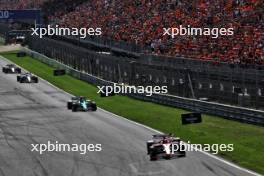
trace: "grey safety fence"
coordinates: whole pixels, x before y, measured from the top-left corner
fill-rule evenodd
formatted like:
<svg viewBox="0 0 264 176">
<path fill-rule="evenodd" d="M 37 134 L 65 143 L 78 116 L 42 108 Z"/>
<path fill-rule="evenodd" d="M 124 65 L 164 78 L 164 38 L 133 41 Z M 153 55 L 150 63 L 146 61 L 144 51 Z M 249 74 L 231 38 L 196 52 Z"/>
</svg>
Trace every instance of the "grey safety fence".
<svg viewBox="0 0 264 176">
<path fill-rule="evenodd" d="M 186 98 L 171 95 L 157 94 L 153 94 L 153 96 L 146 96 L 143 94 L 128 94 L 130 97 L 146 101 L 150 101 L 156 103 L 184 109 L 196 112 L 206 113 L 208 114 L 217 115 L 222 117 L 231 119 L 247 123 L 255 124 L 259 125 L 264 126 L 264 111 L 262 111 L 233 106 L 226 105 L 222 104 L 203 101 Z M 96 86 L 100 86 L 104 85 L 113 86 L 114 82 L 108 81 L 105 80 L 84 72 L 81 72 L 46 56 L 39 53 L 31 50 L 27 48 L 23 48 L 23 51 L 34 58 L 55 68 L 65 69 L 68 74 L 74 77 L 85 81 Z"/>
<path fill-rule="evenodd" d="M 152 85 L 167 86 L 169 94 L 181 97 L 201 99 L 209 101 L 256 109 L 264 109 L 264 70 L 248 69 L 238 67 L 232 68 L 226 65 L 212 65 L 212 62 L 203 62 L 195 60 L 185 60 L 176 58 L 168 60 L 165 57 L 163 65 L 160 59 L 147 58 L 133 59 L 125 57 L 117 57 L 112 55 L 100 54 L 94 51 L 73 45 L 66 42 L 54 40 L 47 38 L 40 39 L 29 37 L 29 48 L 43 54 L 77 70 L 85 72 L 108 81 L 123 83 L 131 85 L 136 85 L 147 86 Z"/>
</svg>

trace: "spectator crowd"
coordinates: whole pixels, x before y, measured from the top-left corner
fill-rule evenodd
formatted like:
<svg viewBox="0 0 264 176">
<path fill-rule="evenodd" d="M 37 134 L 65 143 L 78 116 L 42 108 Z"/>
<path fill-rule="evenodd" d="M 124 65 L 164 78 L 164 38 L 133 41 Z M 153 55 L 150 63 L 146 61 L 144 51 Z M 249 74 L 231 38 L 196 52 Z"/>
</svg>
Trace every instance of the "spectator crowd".
<svg viewBox="0 0 264 176">
<path fill-rule="evenodd" d="M 1 0 L 0 3 L 0 8 L 6 10 L 13 10 L 30 9 L 34 9 L 38 8 L 39 9 L 44 2 L 49 1 L 47 0 Z"/>
<path fill-rule="evenodd" d="M 102 28 L 103 36 L 118 41 L 125 41 L 129 43 L 135 43 L 142 46 L 149 46 L 152 51 L 146 51 L 152 54 L 184 57 L 205 60 L 210 60 L 228 62 L 238 64 L 264 64 L 264 0 L 124 0 L 64 0 L 39 0 L 35 1 L 25 0 L 21 0 L 14 4 L 4 5 L 0 4 L 1 8 L 14 8 L 18 9 L 31 8 L 37 8 L 41 7 L 48 16 L 48 22 L 55 24 L 60 24 L 60 26 L 73 27 Z M 201 28 L 205 27 L 218 28 L 234 28 L 234 36 L 219 36 L 219 38 L 213 38 L 209 36 L 178 36 L 173 39 L 170 37 L 163 35 L 163 28 L 175 27 L 179 27 L 180 25 Z"/>
</svg>

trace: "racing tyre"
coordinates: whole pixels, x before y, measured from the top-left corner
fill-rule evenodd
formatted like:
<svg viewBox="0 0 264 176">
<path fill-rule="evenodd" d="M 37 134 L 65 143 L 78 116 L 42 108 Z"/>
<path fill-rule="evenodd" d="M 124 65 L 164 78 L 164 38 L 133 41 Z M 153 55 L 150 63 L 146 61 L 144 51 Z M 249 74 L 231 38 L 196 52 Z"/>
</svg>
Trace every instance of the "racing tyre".
<svg viewBox="0 0 264 176">
<path fill-rule="evenodd" d="M 17 76 L 17 82 L 20 82 L 20 76 Z"/>
<path fill-rule="evenodd" d="M 28 79 L 24 77 L 20 77 L 19 80 L 20 83 L 30 83 L 26 80 Z"/>
<path fill-rule="evenodd" d="M 93 104 L 91 105 L 92 111 L 96 111 L 97 109 L 97 108 L 96 104 Z"/>
<path fill-rule="evenodd" d="M 67 102 L 67 109 L 72 109 L 72 102 Z"/>
<path fill-rule="evenodd" d="M 153 145 L 153 142 L 147 142 L 147 154 L 150 154 L 150 146 Z"/>
<path fill-rule="evenodd" d="M 16 71 L 16 73 L 20 74 L 21 73 L 21 69 L 19 68 L 17 68 Z"/>
<path fill-rule="evenodd" d="M 171 155 L 167 155 L 164 157 L 166 160 L 170 160 L 171 159 Z"/>
<path fill-rule="evenodd" d="M 178 157 L 186 157 L 186 152 L 185 151 L 180 153 L 182 154 Z"/>
<path fill-rule="evenodd" d="M 77 112 L 77 107 L 78 106 L 74 105 L 72 107 L 72 112 Z"/>
<path fill-rule="evenodd" d="M 152 151 L 150 151 L 150 161 L 154 161 L 157 160 L 157 156 L 156 152 Z"/>
<path fill-rule="evenodd" d="M 32 82 L 34 83 L 38 83 L 38 77 L 32 77 Z"/>
<path fill-rule="evenodd" d="M 6 70 L 3 66 L 2 71 L 4 73 L 6 73 Z"/>
<path fill-rule="evenodd" d="M 150 154 L 150 161 L 156 161 L 157 160 L 157 156 L 152 154 Z"/>
</svg>

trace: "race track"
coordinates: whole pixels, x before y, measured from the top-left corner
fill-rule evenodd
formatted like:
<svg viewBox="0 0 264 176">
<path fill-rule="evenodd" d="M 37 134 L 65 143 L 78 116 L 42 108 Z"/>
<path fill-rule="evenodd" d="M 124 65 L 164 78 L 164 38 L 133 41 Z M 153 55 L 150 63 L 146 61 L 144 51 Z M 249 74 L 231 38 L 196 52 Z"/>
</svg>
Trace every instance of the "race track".
<svg viewBox="0 0 264 176">
<path fill-rule="evenodd" d="M 164 160 L 151 162 L 146 152 L 146 142 L 155 132 L 149 129 L 113 115 L 100 109 L 96 112 L 81 112 L 73 113 L 66 109 L 66 103 L 71 97 L 71 96 L 41 80 L 39 84 L 17 84 L 15 75 L 6 75 L 1 72 L 0 75 L 0 176 L 129 176 L 147 176 L 151 175 L 156 176 L 250 176 L 254 175 L 245 171 L 234 167 L 200 152 L 188 152 L 186 158 L 182 158 L 171 160 Z M 90 152 L 83 156 L 77 152 L 47 152 L 42 155 L 36 152 L 31 152 L 31 144 L 47 144 L 48 141 L 52 141 L 67 144 L 102 144 L 102 152 Z M 7 64 L 6 60 L 0 59 L 0 65 L 1 67 Z"/>
</svg>

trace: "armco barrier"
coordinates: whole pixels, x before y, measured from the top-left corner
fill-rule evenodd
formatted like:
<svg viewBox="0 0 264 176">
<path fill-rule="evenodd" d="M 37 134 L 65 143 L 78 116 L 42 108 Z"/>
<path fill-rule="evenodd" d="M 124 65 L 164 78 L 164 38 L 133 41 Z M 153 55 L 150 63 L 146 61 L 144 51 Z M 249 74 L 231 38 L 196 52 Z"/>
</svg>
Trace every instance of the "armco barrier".
<svg viewBox="0 0 264 176">
<path fill-rule="evenodd" d="M 169 95 L 154 94 L 153 96 L 146 96 L 142 94 L 129 94 L 128 96 L 138 99 L 146 101 L 150 101 L 156 103 L 167 105 L 174 107 L 186 109 L 191 111 L 198 112 L 215 115 L 230 119 L 253 124 L 264 126 L 264 111 L 250 109 L 232 106 L 215 103 L 185 98 Z M 60 63 L 57 61 L 31 50 L 27 48 L 23 48 L 22 50 L 34 58 L 53 67 L 61 69 L 65 69 L 67 73 L 75 77 L 76 78 L 80 79 L 97 86 L 106 85 L 112 85 L 115 83 L 101 79 L 94 76 L 74 69 L 70 67 Z"/>
</svg>

